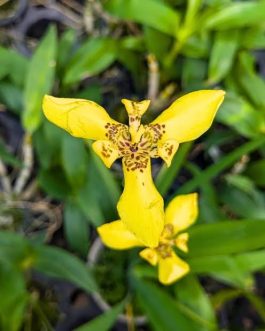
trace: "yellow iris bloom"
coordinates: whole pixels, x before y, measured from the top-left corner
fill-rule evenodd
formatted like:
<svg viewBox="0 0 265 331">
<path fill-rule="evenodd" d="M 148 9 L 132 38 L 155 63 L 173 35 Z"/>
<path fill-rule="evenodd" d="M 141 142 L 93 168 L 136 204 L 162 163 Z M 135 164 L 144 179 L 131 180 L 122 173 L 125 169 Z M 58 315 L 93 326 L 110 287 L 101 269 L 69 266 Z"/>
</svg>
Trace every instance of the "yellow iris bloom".
<svg viewBox="0 0 265 331">
<path fill-rule="evenodd" d="M 152 179 L 150 158 L 156 158 L 160 157 L 169 165 L 180 143 L 195 139 L 204 133 L 210 126 L 218 109 L 224 98 L 224 92 L 220 90 L 202 90 L 187 94 L 177 100 L 151 123 L 146 125 L 141 125 L 141 118 L 149 106 L 150 100 L 145 100 L 140 102 L 136 102 L 125 99 L 122 100 L 129 117 L 129 126 L 125 125 L 113 120 L 103 108 L 94 102 L 80 99 L 58 98 L 50 96 L 45 96 L 43 102 L 44 115 L 52 122 L 76 137 L 96 140 L 93 144 L 93 149 L 109 168 L 117 158 L 122 158 L 125 183 L 123 192 L 117 206 L 120 217 L 130 231 L 134 233 L 146 246 L 157 247 L 164 224 L 163 200 L 155 187 Z"/>
<path fill-rule="evenodd" d="M 166 285 L 171 284 L 179 279 L 188 273 L 190 269 L 189 265 L 183 260 L 176 255 L 173 248 L 174 246 L 185 252 L 188 252 L 188 248 L 187 244 L 188 240 L 188 233 L 182 231 L 185 230 L 195 222 L 198 214 L 198 200 L 196 192 L 191 194 L 176 196 L 169 204 L 165 211 L 165 223 L 164 228 L 160 236 L 157 247 L 151 248 L 147 247 L 140 252 L 140 256 L 154 266 L 158 264 L 158 277 L 160 282 Z M 119 220 L 98 227 L 98 232 L 104 244 L 109 247 L 115 249 L 127 249 L 139 246 L 145 246 L 133 233 L 128 230 L 123 222 Z"/>
</svg>

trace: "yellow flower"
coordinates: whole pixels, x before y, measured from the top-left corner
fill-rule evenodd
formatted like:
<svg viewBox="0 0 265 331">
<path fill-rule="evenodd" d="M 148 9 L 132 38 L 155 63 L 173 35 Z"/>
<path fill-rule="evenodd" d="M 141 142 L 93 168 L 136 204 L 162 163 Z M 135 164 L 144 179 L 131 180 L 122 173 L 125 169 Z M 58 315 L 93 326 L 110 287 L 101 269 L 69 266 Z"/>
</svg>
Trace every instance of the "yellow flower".
<svg viewBox="0 0 265 331">
<path fill-rule="evenodd" d="M 220 90 L 203 90 L 190 93 L 178 99 L 151 123 L 146 125 L 141 125 L 141 118 L 149 106 L 150 100 L 145 100 L 140 102 L 136 102 L 125 99 L 122 100 L 129 117 L 129 126 L 125 125 L 113 120 L 103 108 L 94 102 L 80 99 L 57 98 L 50 96 L 45 96 L 43 103 L 44 114 L 52 122 L 76 137 L 96 140 L 92 147 L 108 168 L 118 157 L 122 159 L 125 182 L 124 189 L 117 207 L 121 219 L 132 232 L 146 245 L 150 247 L 156 247 L 164 225 L 163 200 L 155 187 L 152 179 L 150 158 L 156 158 L 160 157 L 169 165 L 180 143 L 195 139 L 205 132 L 210 126 L 217 111 L 224 98 L 224 92 Z"/>
<path fill-rule="evenodd" d="M 179 279 L 188 273 L 190 269 L 188 264 L 176 255 L 173 248 L 174 246 L 185 252 L 188 252 L 188 248 L 187 244 L 188 240 L 188 233 L 182 231 L 186 229 L 194 223 L 197 217 L 198 212 L 197 193 L 193 193 L 191 194 L 176 196 L 169 204 L 165 212 L 165 223 L 164 228 L 160 236 L 157 247 L 151 248 L 147 247 L 140 252 L 140 256 L 154 266 L 158 264 L 158 277 L 160 282 L 166 285 L 171 284 Z M 139 246 L 144 246 L 142 242 L 131 232 L 127 229 L 123 221 L 118 220 L 101 226 L 97 229 L 104 244 L 109 247 L 115 249 L 126 249 Z"/>
</svg>

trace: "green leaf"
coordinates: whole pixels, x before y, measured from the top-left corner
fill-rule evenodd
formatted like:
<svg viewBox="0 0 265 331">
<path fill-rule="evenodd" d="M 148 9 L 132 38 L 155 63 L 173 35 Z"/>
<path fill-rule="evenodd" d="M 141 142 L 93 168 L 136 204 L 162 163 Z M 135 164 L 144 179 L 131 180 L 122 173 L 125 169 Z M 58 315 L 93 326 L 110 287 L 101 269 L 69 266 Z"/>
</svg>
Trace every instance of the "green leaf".
<svg viewBox="0 0 265 331">
<path fill-rule="evenodd" d="M 192 275 L 188 275 L 176 283 L 175 287 L 174 287 L 177 299 L 184 305 L 193 311 L 198 317 L 202 319 L 205 326 L 205 330 L 217 330 L 217 322 L 215 317 L 215 313 L 208 296 L 201 285 L 196 277 Z"/>
<path fill-rule="evenodd" d="M 239 264 L 233 256 L 219 255 L 217 256 L 212 256 L 200 257 L 188 259 L 188 262 L 191 267 L 192 272 L 201 275 L 209 275 L 217 280 L 229 285 L 232 285 L 239 288 L 248 288 L 254 284 L 253 280 L 250 273 L 245 270 L 246 269 L 241 269 Z"/>
<path fill-rule="evenodd" d="M 256 74 L 255 69 L 255 64 L 253 56 L 246 52 L 241 52 L 239 58 L 239 60 L 236 72 L 236 76 L 237 80 L 242 88 L 250 99 L 257 107 L 262 109 L 265 113 L 265 100 L 264 96 L 265 84 L 265 80 Z M 262 131 L 265 132 L 264 126 Z"/>
<path fill-rule="evenodd" d="M 57 66 L 59 70 L 64 70 L 66 67 L 72 54 L 71 54 L 73 50 L 73 46 L 76 38 L 76 31 L 70 29 L 66 31 L 65 31 L 61 37 L 58 43 L 57 65 Z"/>
<path fill-rule="evenodd" d="M 210 41 L 209 34 L 202 32 L 202 33 L 194 35 L 192 35 L 188 38 L 183 46 L 180 51 L 180 53 L 188 57 L 195 58 L 207 58 L 209 54 L 210 50 Z"/>
<path fill-rule="evenodd" d="M 192 146 L 192 143 L 184 143 L 186 144 L 181 144 L 178 151 L 174 157 L 172 161 L 172 163 L 170 167 L 168 167 L 164 164 L 161 168 L 156 178 L 156 184 L 159 191 L 163 196 L 167 193 L 170 187 L 174 181 L 178 174 L 182 165 L 186 158 L 186 157 Z"/>
<path fill-rule="evenodd" d="M 13 84 L 9 83 L 1 82 L 0 85 L 0 102 L 4 104 L 8 110 L 13 110 L 16 114 L 20 115 L 23 109 L 23 98 L 22 91 Z"/>
<path fill-rule="evenodd" d="M 88 269 L 84 262 L 79 259 L 73 255 L 59 248 L 45 246 L 43 245 L 36 245 L 34 249 L 36 254 L 34 264 L 34 268 L 39 271 L 45 274 L 53 277 L 60 278 L 67 280 L 75 284 L 89 293 L 97 290 L 96 284 L 91 272 Z"/>
<path fill-rule="evenodd" d="M 166 55 L 169 50 L 171 43 L 171 37 L 155 29 L 145 26 L 144 29 L 144 39 L 146 43 L 146 46 L 149 52 L 150 53 L 154 54 L 159 60 L 163 60 L 165 55 Z M 159 43 L 157 42 L 159 39 Z"/>
<path fill-rule="evenodd" d="M 78 82 L 83 79 L 92 76 L 96 75 L 100 73 L 106 69 L 116 60 L 117 54 L 117 43 L 115 40 L 108 38 L 104 38 L 91 38 L 85 43 L 81 47 L 76 53 L 68 65 L 63 80 L 64 84 L 72 84 Z"/>
<path fill-rule="evenodd" d="M 227 184 L 223 184 L 219 191 L 219 196 L 220 200 L 224 203 L 227 208 L 235 214 L 244 218 L 265 220 L 265 196 L 260 192 L 253 186 L 252 188 L 245 192 L 240 188 L 236 187 L 233 183 L 229 182 Z"/>
<path fill-rule="evenodd" d="M 224 78 L 230 71 L 232 67 L 237 49 L 239 45 L 239 35 L 238 31 L 225 31 L 216 33 L 213 45 L 211 50 L 209 66 L 208 73 L 208 84 L 214 84 L 218 82 Z"/>
<path fill-rule="evenodd" d="M 190 91 L 198 89 L 201 89 L 204 84 L 204 81 L 206 77 L 207 71 L 207 64 L 205 60 L 199 59 L 187 58 L 183 60 L 183 62 L 182 77 L 181 77 L 183 89 L 186 91 Z"/>
<path fill-rule="evenodd" d="M 251 49 L 264 49 L 265 47 L 265 34 L 264 27 L 262 26 L 258 26 L 247 30 L 248 31 L 244 31 L 244 34 L 241 39 L 241 44 L 243 48 Z"/>
<path fill-rule="evenodd" d="M 87 218 L 92 222 L 94 226 L 98 226 L 110 218 L 113 219 L 117 216 L 116 211 L 116 207 L 118 200 L 120 196 L 120 188 L 117 184 L 114 178 L 112 173 L 108 170 L 100 159 L 92 150 L 90 142 L 88 145 L 90 150 L 89 155 L 88 176 L 87 180 L 76 196 L 76 201 Z M 104 199 L 101 197 L 104 196 Z"/>
<path fill-rule="evenodd" d="M 4 263 L 9 265 L 15 266 L 19 269 L 27 268 L 33 260 L 34 256 L 32 248 L 29 242 L 24 238 L 22 236 L 12 232 L 4 231 L 0 231 L 0 264 Z"/>
<path fill-rule="evenodd" d="M 33 133 L 39 126 L 43 117 L 41 108 L 43 96 L 50 91 L 53 85 L 56 61 L 56 50 L 57 46 L 56 35 L 56 31 L 54 27 L 51 27 L 40 43 L 37 49 L 33 55 L 29 66 L 29 70 L 26 78 L 24 94 L 24 110 L 22 118 L 24 127 L 28 132 Z"/>
<path fill-rule="evenodd" d="M 10 49 L 6 49 L 2 47 L 0 47 L 0 79 L 6 76 L 8 76 L 15 85 L 22 86 L 23 84 L 25 75 L 28 69 L 28 60 L 20 54 Z"/>
<path fill-rule="evenodd" d="M 88 163 L 89 161 L 87 151 L 84 144 L 84 140 L 74 138 L 69 135 L 65 135 L 63 139 L 62 146 L 62 165 L 64 169 L 66 176 L 74 189 L 80 188 L 84 183 L 86 179 L 87 173 Z"/>
<path fill-rule="evenodd" d="M 208 18 L 204 24 L 204 27 L 208 28 L 221 30 L 237 28 L 245 27 L 249 26 L 258 25 L 263 23 L 265 19 L 265 5 L 264 1 L 246 1 L 242 2 L 232 3 L 216 10 L 212 15 L 208 17 Z"/>
<path fill-rule="evenodd" d="M 265 159 L 260 159 L 262 160 L 255 161 L 250 163 L 247 168 L 245 172 L 255 183 L 257 185 L 263 187 L 265 186 Z"/>
<path fill-rule="evenodd" d="M 67 202 L 64 209 L 64 231 L 67 241 L 70 246 L 75 252 L 80 253 L 84 257 L 87 255 L 89 243 L 89 229 L 88 224 L 85 217 L 79 208 L 72 202 Z"/>
<path fill-rule="evenodd" d="M 117 305 L 103 314 L 97 317 L 85 324 L 78 328 L 74 330 L 76 331 L 106 331 L 110 330 L 118 316 L 122 311 L 124 307 L 124 303 L 122 303 Z"/>
<path fill-rule="evenodd" d="M 265 267 L 265 250 L 258 250 L 260 251 L 246 253 L 235 256 L 235 259 L 240 267 L 240 269 L 244 271 L 245 272 L 256 272 L 264 269 Z"/>
<path fill-rule="evenodd" d="M 61 168 L 59 167 L 51 167 L 53 168 L 45 169 L 41 169 L 38 175 L 38 182 L 41 188 L 48 194 L 52 197 L 58 199 L 66 199 L 72 192 L 71 188 Z"/>
<path fill-rule="evenodd" d="M 244 221 L 225 221 L 220 223 L 200 225 L 193 228 L 189 231 L 190 235 L 189 246 L 189 257 L 220 255 L 233 254 L 265 247 L 265 221 L 250 221 L 246 220 Z"/>
<path fill-rule="evenodd" d="M 122 0 L 111 0 L 106 2 L 105 9 L 115 16 L 121 19 L 126 20 L 130 20 L 156 29 L 161 32 L 174 36 L 176 35 L 177 30 L 180 18 L 178 12 L 173 9 L 162 2 L 157 1 L 153 0 L 145 0 L 144 2 L 140 0 L 127 0 L 126 2 Z"/>
<path fill-rule="evenodd" d="M 0 303 L 0 329 L 7 331 L 16 331 L 20 330 L 21 325 L 25 315 L 25 310 L 29 295 L 26 290 L 26 285 L 22 273 L 18 272 L 15 268 L 5 264 L 1 264 L 0 269 L 0 286 L 1 290 Z"/>
<path fill-rule="evenodd" d="M 198 326 L 191 318 L 187 317 L 181 308 L 179 303 L 178 303 L 163 290 L 154 285 L 149 282 L 138 279 L 134 279 L 134 284 L 136 291 L 138 295 L 138 299 L 152 326 L 155 331 L 174 331 L 179 330 L 184 331 L 197 330 L 201 330 Z M 187 308 L 185 311 L 187 315 Z"/>
<path fill-rule="evenodd" d="M 246 137 L 254 137 L 261 133 L 265 131 L 265 121 L 264 116 L 242 97 L 238 95 L 232 93 L 228 93 L 225 98 L 225 99 L 218 112 L 216 119 L 221 123 L 229 126 L 233 128 L 242 135 Z"/>
<path fill-rule="evenodd" d="M 249 153 L 261 147 L 265 144 L 265 137 L 260 137 L 260 138 L 246 143 L 239 147 L 234 150 L 222 158 L 217 161 L 219 162 L 210 166 L 203 171 L 200 175 L 196 176 L 181 187 L 177 192 L 180 193 L 185 193 L 194 191 L 198 186 L 202 185 L 206 182 L 218 175 L 222 171 L 223 171 L 234 164 L 241 156 Z"/>
</svg>

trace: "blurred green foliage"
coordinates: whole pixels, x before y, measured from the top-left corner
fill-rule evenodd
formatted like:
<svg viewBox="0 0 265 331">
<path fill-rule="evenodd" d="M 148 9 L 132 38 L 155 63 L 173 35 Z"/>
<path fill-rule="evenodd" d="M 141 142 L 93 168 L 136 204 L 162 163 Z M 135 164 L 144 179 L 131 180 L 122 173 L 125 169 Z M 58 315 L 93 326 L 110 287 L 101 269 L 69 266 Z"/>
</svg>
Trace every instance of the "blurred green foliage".
<svg viewBox="0 0 265 331">
<path fill-rule="evenodd" d="M 195 144 L 182 144 L 169 169 L 156 163 L 156 185 L 167 203 L 176 194 L 200 191 L 200 214 L 198 222 L 190 231 L 190 251 L 186 257 L 191 267 L 192 273 L 176 284 L 166 289 L 157 284 L 154 270 L 139 262 L 135 255 L 126 273 L 130 291 L 136 293 L 141 310 L 148 317 L 150 331 L 191 330 L 195 331 L 222 330 L 216 314 L 227 302 L 245 296 L 260 317 L 260 323 L 255 329 L 265 329 L 265 303 L 256 287 L 255 273 L 265 271 L 265 97 L 265 1 L 195 0 L 106 0 L 99 3 L 100 9 L 94 17 L 106 27 L 102 30 L 95 24 L 93 33 L 80 35 L 70 28 L 59 35 L 54 26 L 50 26 L 34 50 L 31 58 L 26 58 L 6 43 L 0 47 L 0 108 L 15 118 L 31 138 L 29 145 L 34 151 L 35 161 L 21 193 L 13 190 L 16 180 L 28 164 L 25 155 L 11 149 L 4 126 L 0 142 L 1 178 L 0 209 L 0 329 L 6 331 L 29 330 L 27 320 L 30 309 L 40 311 L 41 307 L 35 303 L 31 289 L 31 270 L 69 281 L 90 294 L 97 289 L 96 279 L 85 261 L 96 226 L 117 217 L 116 204 L 122 190 L 122 179 L 119 164 L 110 172 L 92 151 L 90 142 L 76 139 L 49 123 L 42 114 L 41 103 L 44 94 L 49 93 L 58 96 L 86 98 L 103 104 L 119 121 L 124 119 L 118 99 L 123 97 L 142 98 L 150 93 L 154 81 L 159 87 L 152 96 L 150 117 L 154 117 L 181 94 L 198 89 L 223 88 L 227 93 L 225 100 L 210 131 Z M 44 210 L 48 216 L 59 208 L 63 222 L 64 249 L 45 244 L 51 226 L 29 231 L 29 223 L 34 225 L 42 210 L 35 214 L 29 205 L 48 199 L 51 210 Z M 75 330 L 109 330 L 124 307 L 123 303 Z M 37 186 L 37 194 L 27 198 L 29 181 Z M 200 279 L 217 283 L 214 291 L 200 284 Z M 158 70 L 154 73 L 146 57 L 151 54 Z M 46 318 L 39 314 L 44 330 L 49 330 Z M 244 325 L 236 326 L 231 323 L 228 330 L 243 330 Z M 109 278 L 111 263 L 104 276 Z M 10 174 L 10 188 L 5 181 Z"/>
</svg>

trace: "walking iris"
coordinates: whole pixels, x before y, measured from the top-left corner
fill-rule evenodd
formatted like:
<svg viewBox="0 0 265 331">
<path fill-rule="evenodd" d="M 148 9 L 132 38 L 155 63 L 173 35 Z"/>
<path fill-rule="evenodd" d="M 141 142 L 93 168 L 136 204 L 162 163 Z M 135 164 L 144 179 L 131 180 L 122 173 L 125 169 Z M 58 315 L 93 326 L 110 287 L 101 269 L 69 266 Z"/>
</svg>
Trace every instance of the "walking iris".
<svg viewBox="0 0 265 331">
<path fill-rule="evenodd" d="M 196 139 L 209 128 L 218 109 L 224 98 L 224 92 L 220 90 L 203 90 L 190 93 L 178 99 L 151 123 L 146 125 L 141 124 L 141 118 L 149 106 L 150 100 L 145 100 L 140 102 L 136 102 L 125 99 L 121 100 L 127 111 L 129 119 L 129 125 L 122 124 L 112 119 L 104 109 L 94 102 L 80 99 L 58 98 L 46 95 L 43 102 L 44 115 L 52 122 L 76 137 L 96 140 L 93 144 L 93 149 L 109 168 L 117 158 L 122 158 L 125 183 L 123 192 L 117 206 L 120 218 L 131 232 L 148 247 L 157 247 L 164 224 L 163 200 L 154 185 L 151 173 L 151 158 L 161 157 L 169 167 L 180 143 Z"/>
<path fill-rule="evenodd" d="M 162 233 L 161 233 L 157 247 L 151 248 L 147 247 L 140 252 L 140 256 L 154 266 L 158 264 L 158 277 L 160 282 L 166 285 L 168 285 L 176 281 L 187 274 L 190 269 L 189 265 L 175 254 L 174 247 L 176 247 L 187 254 L 188 250 L 188 246 L 187 244 L 189 236 L 187 232 L 182 232 L 194 223 L 197 217 L 198 211 L 197 194 L 195 193 L 175 197 L 169 204 L 165 211 L 165 224 Z M 115 249 L 127 249 L 139 246 L 145 246 L 133 233 L 128 230 L 123 222 L 119 220 L 100 226 L 97 230 L 104 244 L 109 247 Z"/>
</svg>

